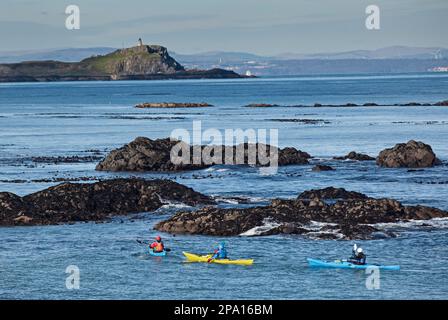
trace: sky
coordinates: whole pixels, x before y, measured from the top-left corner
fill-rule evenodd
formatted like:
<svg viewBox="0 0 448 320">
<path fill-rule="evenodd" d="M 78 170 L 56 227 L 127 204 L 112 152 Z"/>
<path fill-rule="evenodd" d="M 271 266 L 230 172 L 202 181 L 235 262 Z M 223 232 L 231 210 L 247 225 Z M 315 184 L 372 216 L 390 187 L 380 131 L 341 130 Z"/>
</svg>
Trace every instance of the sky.
<svg viewBox="0 0 448 320">
<path fill-rule="evenodd" d="M 79 47 L 126 47 L 134 45 L 140 36 L 146 44 L 160 44 L 178 53 L 194 53 L 212 51 L 235 51 L 269 55 L 288 53 L 310 53 L 337 52 L 364 49 L 375 49 L 388 46 L 399 45 L 423 47 L 448 47 L 448 0 L 157 0 L 0 0 L 0 51 L 19 51 Z M 77 5 L 80 10 L 80 30 L 67 30 L 65 26 L 66 15 L 65 10 L 68 5 Z M 380 30 L 369 30 L 365 27 L 366 7 L 373 4 L 380 8 Z"/>
</svg>

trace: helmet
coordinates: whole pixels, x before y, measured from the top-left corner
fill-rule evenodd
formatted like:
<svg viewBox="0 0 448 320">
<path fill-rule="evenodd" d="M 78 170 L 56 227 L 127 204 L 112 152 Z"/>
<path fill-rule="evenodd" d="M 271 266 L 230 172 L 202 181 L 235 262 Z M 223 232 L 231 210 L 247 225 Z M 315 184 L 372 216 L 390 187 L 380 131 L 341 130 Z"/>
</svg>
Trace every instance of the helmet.
<svg viewBox="0 0 448 320">
<path fill-rule="evenodd" d="M 218 246 L 219 249 L 221 249 L 225 248 L 225 243 L 223 242 L 221 242 Z"/>
<path fill-rule="evenodd" d="M 360 246 L 359 249 L 358 247 L 356 251 L 358 254 L 363 252 L 363 250 Z"/>
<path fill-rule="evenodd" d="M 155 239 L 157 241 L 161 241 L 161 237 L 160 236 L 156 236 Z"/>
</svg>

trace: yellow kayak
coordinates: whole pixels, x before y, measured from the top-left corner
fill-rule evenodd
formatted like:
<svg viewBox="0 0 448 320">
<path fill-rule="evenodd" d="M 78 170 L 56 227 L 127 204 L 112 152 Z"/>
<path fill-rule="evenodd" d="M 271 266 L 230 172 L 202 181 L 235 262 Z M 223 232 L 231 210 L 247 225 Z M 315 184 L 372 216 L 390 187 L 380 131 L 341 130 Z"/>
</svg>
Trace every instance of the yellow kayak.
<svg viewBox="0 0 448 320">
<path fill-rule="evenodd" d="M 252 259 L 240 259 L 236 260 L 226 259 L 215 259 L 211 261 L 211 263 L 222 264 L 227 264 L 246 265 L 252 265 L 254 260 Z M 186 252 L 182 252 L 186 258 L 188 262 L 203 262 L 207 263 L 209 258 L 212 256 L 210 255 L 205 255 L 201 256 Z"/>
</svg>

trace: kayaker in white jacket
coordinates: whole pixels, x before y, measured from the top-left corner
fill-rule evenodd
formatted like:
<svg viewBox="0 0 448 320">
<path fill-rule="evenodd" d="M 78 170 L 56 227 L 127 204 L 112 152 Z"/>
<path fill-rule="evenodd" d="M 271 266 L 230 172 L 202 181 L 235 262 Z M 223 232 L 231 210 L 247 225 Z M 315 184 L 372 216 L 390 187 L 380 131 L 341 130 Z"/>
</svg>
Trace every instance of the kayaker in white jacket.
<svg viewBox="0 0 448 320">
<path fill-rule="evenodd" d="M 347 261 L 357 265 L 362 265 L 366 264 L 366 256 L 361 247 L 359 247 L 355 244 L 354 244 L 352 252 L 352 256 Z"/>
</svg>

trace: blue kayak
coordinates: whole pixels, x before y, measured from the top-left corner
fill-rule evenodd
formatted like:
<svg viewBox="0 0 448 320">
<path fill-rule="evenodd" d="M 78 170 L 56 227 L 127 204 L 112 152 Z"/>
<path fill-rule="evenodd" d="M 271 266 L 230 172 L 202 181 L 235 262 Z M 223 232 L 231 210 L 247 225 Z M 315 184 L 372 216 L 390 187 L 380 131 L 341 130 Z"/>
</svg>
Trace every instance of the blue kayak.
<svg viewBox="0 0 448 320">
<path fill-rule="evenodd" d="M 336 268 L 353 269 L 366 269 L 370 267 L 373 268 L 378 268 L 384 270 L 400 270 L 400 266 L 396 265 L 391 265 L 389 266 L 372 264 L 358 265 L 345 261 L 340 260 L 332 261 L 327 261 L 315 259 L 307 258 L 308 263 L 310 267 Z"/>
<path fill-rule="evenodd" d="M 149 249 L 149 254 L 152 256 L 156 256 L 160 257 L 168 255 L 167 254 L 167 252 L 165 251 L 159 252 L 155 252 L 151 249 Z"/>
</svg>

